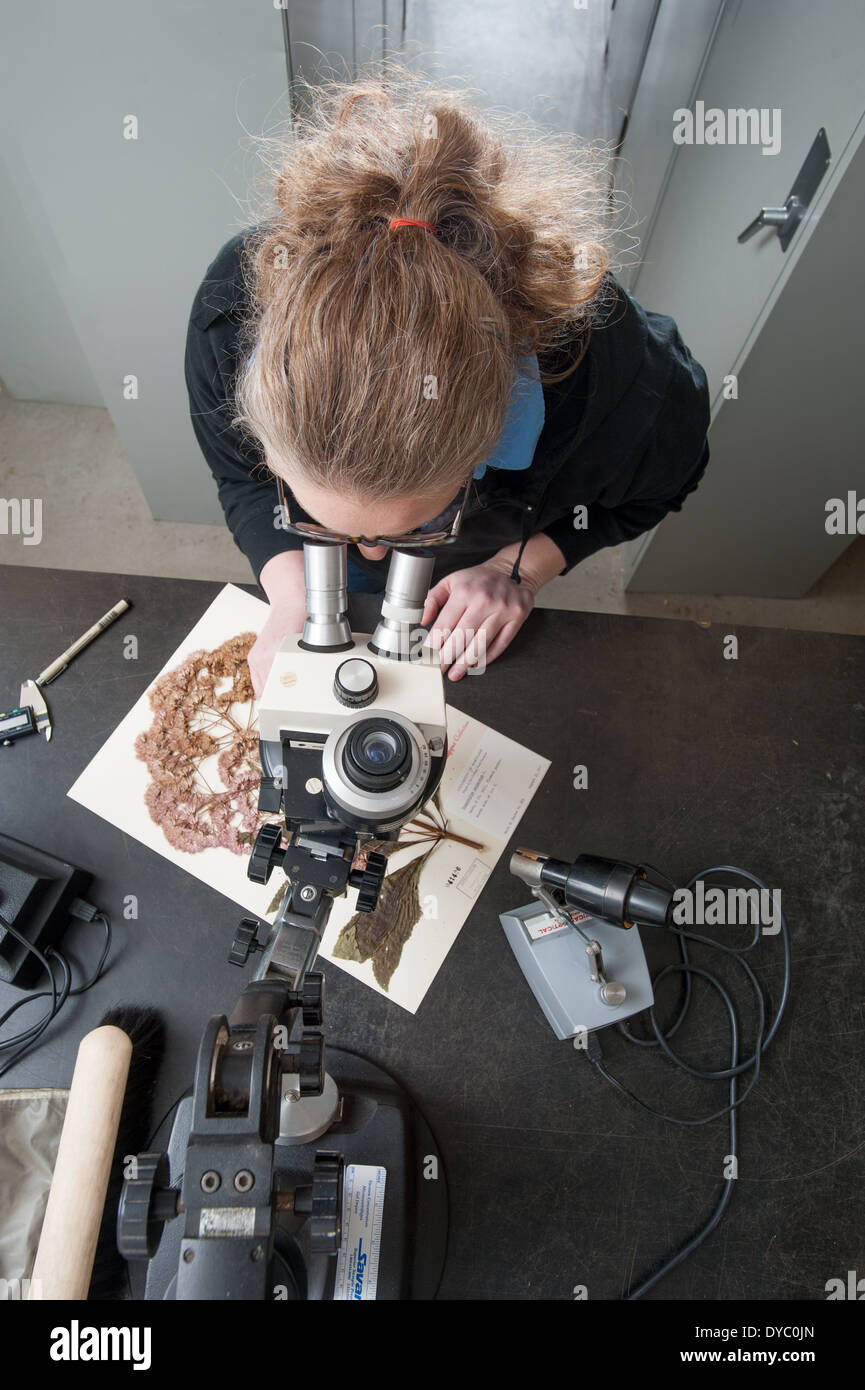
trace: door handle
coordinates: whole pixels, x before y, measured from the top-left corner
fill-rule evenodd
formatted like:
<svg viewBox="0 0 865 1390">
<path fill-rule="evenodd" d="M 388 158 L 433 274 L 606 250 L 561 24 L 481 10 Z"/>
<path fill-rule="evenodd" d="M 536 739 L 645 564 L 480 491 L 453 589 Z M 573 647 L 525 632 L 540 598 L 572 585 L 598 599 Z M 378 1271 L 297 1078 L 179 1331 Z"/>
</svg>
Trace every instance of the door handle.
<svg viewBox="0 0 865 1390">
<path fill-rule="evenodd" d="M 760 229 L 767 226 L 776 226 L 782 243 L 786 234 L 785 249 L 804 211 L 804 207 L 800 199 L 790 196 L 783 208 L 762 208 L 759 214 L 737 238 L 738 243 L 743 243 L 749 239 Z"/>
<path fill-rule="evenodd" d="M 786 251 L 794 234 L 814 196 L 831 161 L 831 156 L 825 129 L 820 128 L 783 207 L 763 207 L 758 215 L 736 238 L 739 243 L 747 242 L 760 228 L 776 227 L 782 251 Z"/>
</svg>

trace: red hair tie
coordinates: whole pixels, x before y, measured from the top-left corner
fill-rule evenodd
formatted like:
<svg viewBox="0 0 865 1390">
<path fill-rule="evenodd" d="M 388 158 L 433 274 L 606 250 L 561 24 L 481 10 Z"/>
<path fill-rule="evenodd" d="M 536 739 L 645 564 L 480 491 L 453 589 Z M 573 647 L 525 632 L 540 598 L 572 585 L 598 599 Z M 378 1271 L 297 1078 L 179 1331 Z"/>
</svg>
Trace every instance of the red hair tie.
<svg viewBox="0 0 865 1390">
<path fill-rule="evenodd" d="M 425 228 L 434 233 L 437 233 L 437 228 L 429 222 L 424 220 L 398 217 L 391 219 L 388 225 L 389 229 L 393 229 L 402 226 L 419 226 Z"/>
</svg>

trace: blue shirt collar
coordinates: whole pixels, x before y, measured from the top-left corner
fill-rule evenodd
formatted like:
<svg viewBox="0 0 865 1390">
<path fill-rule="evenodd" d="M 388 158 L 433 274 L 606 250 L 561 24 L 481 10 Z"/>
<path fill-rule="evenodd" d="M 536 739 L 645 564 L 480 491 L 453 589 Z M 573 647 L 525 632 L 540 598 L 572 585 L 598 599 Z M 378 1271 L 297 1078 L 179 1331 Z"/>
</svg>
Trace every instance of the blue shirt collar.
<svg viewBox="0 0 865 1390">
<path fill-rule="evenodd" d="M 488 468 L 511 471 L 527 469 L 532 463 L 537 443 L 545 423 L 545 406 L 542 386 L 538 378 L 538 364 L 536 354 L 522 359 L 518 364 L 509 409 L 498 445 L 489 458 L 474 470 L 474 479 L 481 479 Z"/>
</svg>

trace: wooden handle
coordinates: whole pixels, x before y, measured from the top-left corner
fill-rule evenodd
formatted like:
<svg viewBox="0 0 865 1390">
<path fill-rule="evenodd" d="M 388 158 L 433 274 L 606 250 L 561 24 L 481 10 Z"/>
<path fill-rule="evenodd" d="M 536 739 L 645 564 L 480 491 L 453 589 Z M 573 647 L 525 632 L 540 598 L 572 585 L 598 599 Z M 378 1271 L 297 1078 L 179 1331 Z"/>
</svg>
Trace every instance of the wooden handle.
<svg viewBox="0 0 865 1390">
<path fill-rule="evenodd" d="M 127 1034 L 114 1026 L 102 1026 L 85 1035 L 79 1047 L 31 1283 L 31 1297 L 49 1300 L 85 1300 L 88 1294 L 130 1064 L 132 1044 Z"/>
</svg>

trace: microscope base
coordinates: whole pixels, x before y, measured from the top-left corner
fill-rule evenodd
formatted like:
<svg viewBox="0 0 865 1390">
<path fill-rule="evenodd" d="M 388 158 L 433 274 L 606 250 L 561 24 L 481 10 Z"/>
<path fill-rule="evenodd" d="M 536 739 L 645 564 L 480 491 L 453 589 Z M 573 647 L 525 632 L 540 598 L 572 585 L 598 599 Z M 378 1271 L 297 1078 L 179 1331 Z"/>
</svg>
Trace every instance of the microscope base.
<svg viewBox="0 0 865 1390">
<path fill-rule="evenodd" d="M 352 1053 L 330 1045 L 327 1050 L 328 1069 L 343 1101 L 341 1116 L 324 1134 L 305 1144 L 276 1144 L 279 1166 L 298 1184 L 310 1182 L 315 1152 L 324 1149 L 342 1152 L 347 1165 L 377 1165 L 387 1170 L 375 1297 L 380 1300 L 434 1299 L 444 1267 L 448 1229 L 448 1196 L 442 1158 L 426 1119 L 404 1089 L 380 1066 Z M 275 1283 L 290 1287 L 288 1298 L 328 1302 L 333 1295 L 337 1258 L 310 1253 L 305 1220 L 281 1213 L 276 1220 Z M 133 1298 L 152 1300 L 172 1299 L 183 1230 L 182 1216 L 166 1223 L 158 1251 L 148 1265 L 129 1265 Z M 168 1149 L 172 1184 L 177 1182 L 185 1156 L 193 1104 L 190 1096 L 179 1104 Z"/>
</svg>

